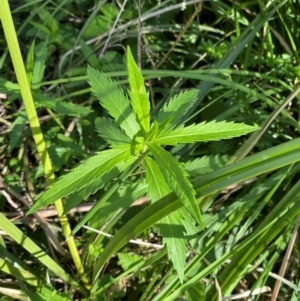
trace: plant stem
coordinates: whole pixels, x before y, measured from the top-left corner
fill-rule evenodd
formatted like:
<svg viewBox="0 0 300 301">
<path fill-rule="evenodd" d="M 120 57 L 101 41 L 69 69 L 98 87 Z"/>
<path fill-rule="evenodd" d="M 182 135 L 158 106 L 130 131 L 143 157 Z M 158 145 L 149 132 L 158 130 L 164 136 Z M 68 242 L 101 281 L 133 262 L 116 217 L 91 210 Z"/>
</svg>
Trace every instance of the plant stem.
<svg viewBox="0 0 300 301">
<path fill-rule="evenodd" d="M 20 49 L 8 2 L 7 0 L 2 0 L 0 3 L 0 16 L 4 32 L 7 42 L 20 90 L 22 96 L 35 143 L 43 166 L 47 182 L 49 186 L 53 185 L 55 178 L 52 166 L 43 136 L 32 95 L 29 83 L 27 79 L 25 68 Z M 71 228 L 66 215 L 63 214 L 63 204 L 61 199 L 58 199 L 55 203 L 55 205 L 65 237 L 68 238 L 67 242 L 70 253 L 81 280 L 86 288 L 89 290 L 91 286 L 88 278 L 85 274 L 84 268 L 75 243 L 74 237 L 70 236 L 71 232 Z"/>
</svg>

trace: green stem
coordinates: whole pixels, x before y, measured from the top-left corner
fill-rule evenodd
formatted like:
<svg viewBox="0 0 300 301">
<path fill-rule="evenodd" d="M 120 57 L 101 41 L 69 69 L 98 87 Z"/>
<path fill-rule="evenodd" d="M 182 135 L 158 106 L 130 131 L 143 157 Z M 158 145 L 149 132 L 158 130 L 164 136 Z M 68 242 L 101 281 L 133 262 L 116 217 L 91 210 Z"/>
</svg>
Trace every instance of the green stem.
<svg viewBox="0 0 300 301">
<path fill-rule="evenodd" d="M 25 68 L 20 49 L 8 1 L 9 0 L 0 0 L 0 16 L 4 32 L 7 42 L 20 90 L 29 121 L 33 136 L 45 173 L 47 182 L 49 186 L 53 185 L 55 178 L 52 166 L 46 147 L 33 99 L 29 83 L 27 79 Z M 89 290 L 91 286 L 89 280 L 85 274 L 84 268 L 75 243 L 74 237 L 71 236 L 71 229 L 66 215 L 63 214 L 63 204 L 61 198 L 55 202 L 56 210 L 63 230 L 64 236 L 68 238 L 67 242 L 69 250 L 81 280 L 87 289 Z"/>
</svg>

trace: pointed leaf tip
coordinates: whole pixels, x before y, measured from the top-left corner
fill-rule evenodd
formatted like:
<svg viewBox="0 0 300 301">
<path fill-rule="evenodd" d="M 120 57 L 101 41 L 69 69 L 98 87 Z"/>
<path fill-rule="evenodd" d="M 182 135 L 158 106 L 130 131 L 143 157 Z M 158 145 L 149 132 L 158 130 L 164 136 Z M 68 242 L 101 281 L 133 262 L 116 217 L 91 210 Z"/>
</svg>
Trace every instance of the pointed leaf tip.
<svg viewBox="0 0 300 301">
<path fill-rule="evenodd" d="M 136 118 L 144 133 L 144 137 L 146 138 L 146 133 L 150 132 L 150 108 L 149 95 L 146 90 L 144 83 L 144 79 L 142 75 L 141 71 L 138 67 L 132 55 L 131 51 L 129 47 L 127 47 L 127 65 L 129 81 L 130 89 L 129 94 L 131 101 L 132 108 L 136 116 Z"/>
<path fill-rule="evenodd" d="M 93 93 L 99 100 L 100 104 L 104 107 L 115 122 L 126 134 L 131 139 L 140 131 L 140 127 L 130 106 L 130 103 L 126 95 L 124 95 L 123 91 L 119 85 L 110 78 L 103 73 L 89 66 L 88 65 L 87 73 L 88 77 L 88 81 L 91 87 Z"/>
</svg>

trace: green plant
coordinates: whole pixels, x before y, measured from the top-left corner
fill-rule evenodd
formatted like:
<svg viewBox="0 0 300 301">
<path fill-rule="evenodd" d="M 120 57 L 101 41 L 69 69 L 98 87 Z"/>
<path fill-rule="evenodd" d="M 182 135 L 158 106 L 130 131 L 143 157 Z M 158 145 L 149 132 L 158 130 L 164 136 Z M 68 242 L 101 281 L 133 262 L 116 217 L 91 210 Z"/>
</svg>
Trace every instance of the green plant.
<svg viewBox="0 0 300 301">
<path fill-rule="evenodd" d="M 124 1 L 119 12 L 117 3 L 77 1 L 21 1 L 13 13 L 15 24 L 19 23 L 18 36 L 24 55 L 26 74 L 39 116 L 53 171 L 63 176 L 53 188 L 53 198 L 67 195 L 62 213 L 75 212 L 92 202 L 94 206 L 85 216 L 80 213 L 68 215 L 69 223 L 77 223 L 74 229 L 63 234 L 80 250 L 80 264 L 83 269 L 75 273 L 74 256 L 60 245 L 66 239 L 51 229 L 58 224 L 40 219 L 40 213 L 55 210 L 42 207 L 34 213 L 36 229 L 32 232 L 24 219 L 8 220 L 9 214 L 19 214 L 10 205 L 8 196 L 24 203 L 23 212 L 31 207 L 27 194 L 41 193 L 41 201 L 46 196 L 42 165 L 36 155 L 25 111 L 22 107 L 19 85 L 15 83 L 14 72 L 5 50 L 0 59 L 0 90 L 9 95 L 4 104 L 8 113 L 0 116 L 2 134 L 0 150 L 3 184 L 0 196 L 1 215 L 0 228 L 6 235 L 1 243 L 1 264 L 0 279 L 10 280 L 0 284 L 0 292 L 14 300 L 31 298 L 69 300 L 82 299 L 83 295 L 89 300 L 117 300 L 128 298 L 136 300 L 174 300 L 182 297 L 188 300 L 217 300 L 242 291 L 254 295 L 273 285 L 272 278 L 279 262 L 291 236 L 293 226 L 297 227 L 299 185 L 297 176 L 299 172 L 298 105 L 297 101 L 298 39 L 299 28 L 295 4 L 291 1 L 254 1 L 241 4 L 234 2 L 230 5 L 225 1 L 185 1 L 186 8 L 174 0 L 158 1 L 142 1 L 134 4 Z M 130 102 L 119 87 L 128 83 L 123 56 L 124 43 L 133 49 L 138 45 L 137 58 L 150 94 L 152 108 L 150 112 L 142 76 L 131 61 L 141 95 L 140 104 L 133 93 Z M 261 125 L 246 141 L 244 137 L 217 141 L 207 140 L 198 142 L 199 133 L 194 129 L 209 130 L 239 122 Z M 297 299 L 297 276 L 284 281 L 283 293 Z M 149 248 L 131 246 L 131 240 L 137 236 L 146 240 L 156 239 L 161 245 L 148 243 Z M 56 254 L 48 251 L 47 236 L 58 253 L 65 255 L 54 260 Z M 139 198 L 152 200 L 150 205 L 136 205 Z M 123 111 L 114 103 L 115 98 L 123 100 Z M 7 283 L 13 283 L 15 291 L 7 291 Z M 294 265 L 292 275 L 299 275 Z M 65 176 L 65 169 L 74 170 Z M 85 279 L 85 288 L 78 282 Z M 91 93 L 87 79 L 96 95 Z M 0 38 L 1 45 L 5 48 L 4 40 Z M 86 64 L 90 66 L 86 77 Z M 72 169 L 83 159 L 79 167 Z"/>
<path fill-rule="evenodd" d="M 172 213 L 162 221 L 160 231 L 167 244 L 170 257 L 183 282 L 186 249 L 183 241 L 175 238 L 174 225 L 189 227 L 191 222 L 190 214 L 203 229 L 204 227 L 199 207 L 195 197 L 196 192 L 188 179 L 188 175 L 181 164 L 168 152 L 160 146 L 165 145 L 171 145 L 175 146 L 180 143 L 191 143 L 230 138 L 246 134 L 258 129 L 257 127 L 229 122 L 206 122 L 184 126 L 185 115 L 197 98 L 197 90 L 187 91 L 175 96 L 159 111 L 157 116 L 150 126 L 150 105 L 149 96 L 145 88 L 143 76 L 135 63 L 129 48 L 127 48 L 127 62 L 130 90 L 129 89 L 130 102 L 118 85 L 102 73 L 88 67 L 88 79 L 94 94 L 113 119 L 101 118 L 98 124 L 102 137 L 111 146 L 110 150 L 101 151 L 95 156 L 89 159 L 61 178 L 46 192 L 35 203 L 28 213 L 31 213 L 52 203 L 57 199 L 66 197 L 75 192 L 81 195 L 82 200 L 95 191 L 100 184 L 111 180 L 120 174 L 128 176 L 136 169 L 139 164 L 144 164 L 148 189 L 147 195 L 153 201 L 157 201 L 174 190 L 186 209 Z M 73 230 L 73 235 L 85 223 L 98 213 L 99 208 L 120 185 L 114 184 Z M 72 205 L 72 198 L 68 198 L 66 205 L 69 209 Z M 168 235 L 173 239 L 167 239 Z M 121 179 L 125 181 L 125 176 Z"/>
</svg>

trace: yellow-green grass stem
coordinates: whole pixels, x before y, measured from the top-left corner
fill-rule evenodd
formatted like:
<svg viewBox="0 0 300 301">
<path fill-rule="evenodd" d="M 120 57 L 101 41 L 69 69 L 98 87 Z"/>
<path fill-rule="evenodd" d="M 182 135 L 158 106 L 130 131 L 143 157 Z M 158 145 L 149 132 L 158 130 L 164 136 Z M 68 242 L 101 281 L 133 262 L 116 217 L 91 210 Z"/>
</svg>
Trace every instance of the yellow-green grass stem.
<svg viewBox="0 0 300 301">
<path fill-rule="evenodd" d="M 26 73 L 23 59 L 21 53 L 12 17 L 9 5 L 7 0 L 2 0 L 0 3 L 0 17 L 11 57 L 20 90 L 22 96 L 35 143 L 43 166 L 47 182 L 49 186 L 53 185 L 55 178 L 52 166 L 43 136 L 35 106 Z M 63 204 L 61 198 L 55 202 L 56 209 L 63 231 L 65 238 L 66 236 L 69 250 L 78 273 L 83 283 L 87 289 L 90 289 L 90 282 L 85 273 L 84 268 L 75 243 L 74 237 L 70 236 L 71 230 L 69 222 L 66 215 L 63 214 Z"/>
</svg>

